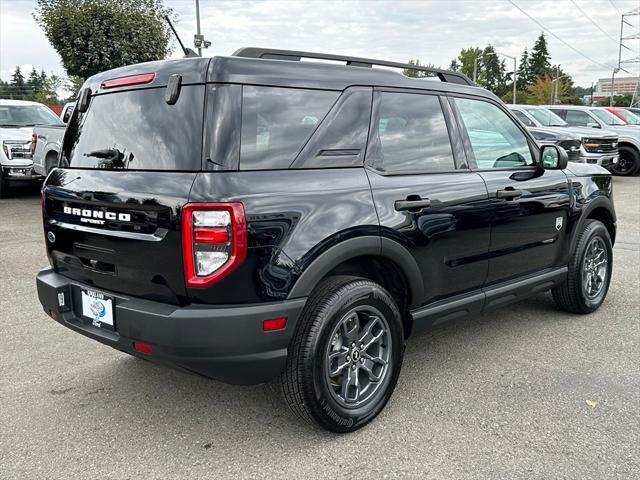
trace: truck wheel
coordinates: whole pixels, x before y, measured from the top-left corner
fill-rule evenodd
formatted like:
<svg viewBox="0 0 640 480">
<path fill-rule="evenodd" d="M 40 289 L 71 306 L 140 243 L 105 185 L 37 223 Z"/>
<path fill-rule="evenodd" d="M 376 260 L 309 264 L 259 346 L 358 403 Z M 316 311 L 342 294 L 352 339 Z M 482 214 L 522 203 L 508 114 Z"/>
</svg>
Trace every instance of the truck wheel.
<svg viewBox="0 0 640 480">
<path fill-rule="evenodd" d="M 337 276 L 323 280 L 309 298 L 298 324 L 290 346 L 286 367 L 280 382 L 284 397 L 291 409 L 302 418 L 327 430 L 340 433 L 352 432 L 368 423 L 380 413 L 393 393 L 401 367 L 404 353 L 404 337 L 402 321 L 397 305 L 386 290 L 374 282 L 359 277 Z"/>
<path fill-rule="evenodd" d="M 622 176 L 626 176 L 634 174 L 640 167 L 640 160 L 638 152 L 631 148 L 626 146 L 619 147 L 619 158 L 617 163 L 612 165 L 611 169 L 614 174 Z"/>
<path fill-rule="evenodd" d="M 568 312 L 584 314 L 593 312 L 602 304 L 606 296 L 610 283 L 613 260 L 611 238 L 604 224 L 596 220 L 588 220 L 579 236 L 568 266 L 569 270 L 566 281 L 552 290 L 553 299 L 560 308 Z"/>
<path fill-rule="evenodd" d="M 8 183 L 3 174 L 1 168 L 0 170 L 0 198 L 5 198 L 7 197 L 9 192 L 8 193 L 9 188 Z"/>
</svg>

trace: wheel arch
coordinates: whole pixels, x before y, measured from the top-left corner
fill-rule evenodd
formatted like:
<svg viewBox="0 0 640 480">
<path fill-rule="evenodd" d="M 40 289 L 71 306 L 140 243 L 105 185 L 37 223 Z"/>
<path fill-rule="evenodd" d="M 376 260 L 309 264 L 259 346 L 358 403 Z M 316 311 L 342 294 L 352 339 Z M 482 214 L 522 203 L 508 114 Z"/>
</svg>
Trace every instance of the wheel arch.
<svg viewBox="0 0 640 480">
<path fill-rule="evenodd" d="M 592 219 L 597 220 L 603 223 L 607 229 L 611 238 L 612 246 L 615 242 L 616 236 L 616 218 L 614 209 L 611 200 L 606 197 L 597 197 L 586 205 L 579 220 L 579 226 L 574 233 L 572 240 L 572 246 L 576 240 L 579 233 L 584 227 L 585 221 Z"/>
<path fill-rule="evenodd" d="M 424 291 L 424 286 L 420 270 L 411 253 L 403 246 L 397 242 L 386 238 L 369 236 L 348 239 L 326 250 L 308 266 L 304 270 L 290 291 L 288 298 L 295 298 L 308 296 L 320 281 L 328 276 L 348 274 L 360 276 L 373 280 L 385 287 L 399 304 L 402 310 L 405 324 L 405 332 L 408 336 L 411 329 L 410 316 L 406 314 L 410 309 L 415 307 L 423 297 Z"/>
</svg>

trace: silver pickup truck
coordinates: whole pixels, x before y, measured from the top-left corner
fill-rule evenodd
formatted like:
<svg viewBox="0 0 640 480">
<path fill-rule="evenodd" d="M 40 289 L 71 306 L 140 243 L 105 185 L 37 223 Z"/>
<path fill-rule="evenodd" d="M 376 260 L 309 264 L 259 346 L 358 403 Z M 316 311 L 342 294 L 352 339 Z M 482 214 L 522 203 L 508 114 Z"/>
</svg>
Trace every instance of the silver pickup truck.
<svg viewBox="0 0 640 480">
<path fill-rule="evenodd" d="M 61 113 L 60 118 L 62 123 L 55 125 L 38 126 L 33 129 L 33 164 L 34 172 L 39 175 L 46 176 L 57 164 L 57 160 L 66 126 L 72 114 L 75 103 L 66 103 Z"/>
<path fill-rule="evenodd" d="M 6 196 L 11 186 L 16 183 L 34 182 L 42 179 L 41 174 L 34 172 L 32 158 L 33 154 L 32 145 L 34 127 L 45 125 L 59 125 L 64 126 L 58 117 L 48 108 L 40 103 L 16 100 L 0 100 L 0 197 Z"/>
</svg>

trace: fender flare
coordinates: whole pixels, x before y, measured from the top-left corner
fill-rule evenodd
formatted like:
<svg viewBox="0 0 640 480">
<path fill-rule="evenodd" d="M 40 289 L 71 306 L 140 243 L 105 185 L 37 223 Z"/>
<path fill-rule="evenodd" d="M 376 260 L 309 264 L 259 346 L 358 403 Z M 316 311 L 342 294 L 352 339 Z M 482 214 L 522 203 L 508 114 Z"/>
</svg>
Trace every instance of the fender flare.
<svg viewBox="0 0 640 480">
<path fill-rule="evenodd" d="M 329 248 L 318 257 L 304 270 L 291 289 L 287 298 L 291 299 L 308 296 L 323 277 L 334 268 L 345 261 L 362 256 L 375 256 L 384 258 L 394 262 L 406 277 L 413 303 L 418 302 L 424 297 L 424 286 L 421 272 L 411 253 L 399 243 L 387 238 L 371 236 L 364 236 L 349 239 Z"/>
<path fill-rule="evenodd" d="M 580 213 L 580 217 L 577 223 L 577 227 L 574 230 L 571 236 L 571 241 L 570 245 L 575 245 L 577 237 L 582 230 L 589 214 L 597 208 L 603 208 L 611 215 L 615 229 L 617 223 L 615 211 L 611 199 L 605 196 L 600 196 L 591 200 L 584 205 Z M 615 243 L 615 236 L 613 236 L 611 240 Z"/>
</svg>

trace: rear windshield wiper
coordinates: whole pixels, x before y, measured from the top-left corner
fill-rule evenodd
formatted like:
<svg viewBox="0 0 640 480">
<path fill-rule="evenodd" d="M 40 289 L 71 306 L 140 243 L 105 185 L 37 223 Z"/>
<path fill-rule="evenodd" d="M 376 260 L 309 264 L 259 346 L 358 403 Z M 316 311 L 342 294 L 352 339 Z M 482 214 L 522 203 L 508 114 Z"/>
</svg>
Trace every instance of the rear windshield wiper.
<svg viewBox="0 0 640 480">
<path fill-rule="evenodd" d="M 100 159 L 98 163 L 98 168 L 105 169 L 126 169 L 131 161 L 133 161 L 134 156 L 131 152 L 125 160 L 125 153 L 115 148 L 110 148 L 108 149 L 96 150 L 83 154 L 87 157 L 94 157 Z"/>
</svg>

